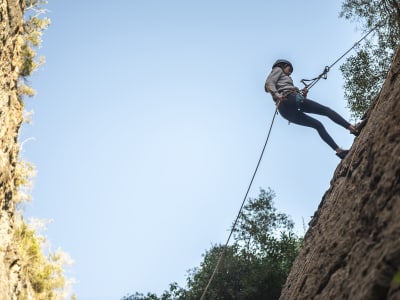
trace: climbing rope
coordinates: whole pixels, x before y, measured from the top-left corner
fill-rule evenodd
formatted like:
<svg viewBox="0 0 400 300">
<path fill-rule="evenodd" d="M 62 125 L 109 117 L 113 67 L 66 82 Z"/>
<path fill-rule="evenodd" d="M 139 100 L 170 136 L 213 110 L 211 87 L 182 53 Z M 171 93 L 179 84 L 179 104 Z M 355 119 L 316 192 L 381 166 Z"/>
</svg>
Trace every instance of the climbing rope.
<svg viewBox="0 0 400 300">
<path fill-rule="evenodd" d="M 303 83 L 305 89 L 309 90 L 321 79 L 327 79 L 327 75 L 331 68 L 335 65 L 357 46 L 369 35 L 374 31 L 380 26 L 382 26 L 382 23 L 379 23 L 368 32 L 350 48 L 334 62 L 329 66 L 325 66 L 323 72 L 316 77 L 312 79 L 303 79 L 299 82 Z"/>
<path fill-rule="evenodd" d="M 211 276 L 210 277 L 200 299 L 203 300 L 206 295 L 209 288 L 218 270 L 220 264 L 226 252 L 227 247 L 231 238 L 238 221 L 240 217 L 245 203 L 260 164 L 266 148 L 274 122 L 276 116 L 278 112 L 279 102 L 278 102 L 275 110 L 263 148 L 257 164 L 249 184 L 238 213 L 231 230 L 226 242 L 220 254 Z M 302 79 L 301 82 L 305 85 L 305 89 L 309 90 L 321 79 L 327 79 L 327 74 L 334 65 L 336 64 L 352 50 L 358 45 L 370 34 L 381 25 L 383 24 L 379 23 L 373 28 L 359 40 L 333 63 L 329 66 L 326 66 L 321 74 L 316 77 L 312 79 Z"/>
<path fill-rule="evenodd" d="M 249 184 L 241 205 L 238 213 L 231 230 L 227 240 L 223 248 L 219 257 L 216 265 L 210 278 L 209 279 L 207 284 L 200 299 L 203 300 L 208 290 L 210 285 L 213 280 L 221 262 L 224 256 L 228 245 L 234 230 L 240 217 L 249 192 L 257 172 L 266 148 L 271 133 L 275 118 L 278 111 L 279 101 L 276 106 L 266 139 L 263 147 L 257 164 Z"/>
</svg>

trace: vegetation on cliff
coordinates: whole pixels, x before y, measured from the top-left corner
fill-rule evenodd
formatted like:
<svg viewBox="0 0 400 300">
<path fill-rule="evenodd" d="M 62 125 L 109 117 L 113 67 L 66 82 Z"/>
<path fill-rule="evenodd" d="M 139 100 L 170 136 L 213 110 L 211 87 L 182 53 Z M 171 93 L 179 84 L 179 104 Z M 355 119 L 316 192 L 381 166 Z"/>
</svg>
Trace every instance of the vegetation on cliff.
<svg viewBox="0 0 400 300">
<path fill-rule="evenodd" d="M 38 229 L 28 226 L 25 222 L 21 221 L 14 233 L 20 263 L 22 267 L 22 273 L 30 284 L 35 294 L 35 299 L 40 300 L 64 299 L 68 291 L 69 283 L 64 276 L 63 266 L 70 263 L 69 256 L 60 250 L 46 254 L 44 252 L 45 238 L 37 233 Z M 23 299 L 28 296 L 21 293 L 19 299 Z"/>
<path fill-rule="evenodd" d="M 45 250 L 46 239 L 38 233 L 35 227 L 27 224 L 18 209 L 22 203 L 30 199 L 29 192 L 32 178 L 35 174 L 35 168 L 31 163 L 18 159 L 15 169 L 14 184 L 15 192 L 12 200 L 15 205 L 9 206 L 16 208 L 14 223 L 14 241 L 17 260 L 12 264 L 18 264 L 20 281 L 24 283 L 25 288 L 17 292 L 18 299 L 56 300 L 65 298 L 71 281 L 65 279 L 63 267 L 70 262 L 68 256 L 60 250 L 53 252 Z M 23 14 L 22 29 L 16 36 L 15 42 L 18 59 L 17 66 L 18 79 L 17 96 L 23 106 L 23 96 L 33 96 L 36 92 L 29 86 L 27 78 L 44 62 L 44 57 L 37 57 L 36 49 L 41 45 L 42 32 L 50 25 L 50 20 L 42 15 L 46 12 L 43 6 L 47 2 L 42 0 L 25 0 L 21 5 Z"/>
<path fill-rule="evenodd" d="M 23 34 L 19 36 L 18 41 L 20 45 L 20 56 L 21 58 L 19 70 L 19 75 L 21 79 L 19 83 L 19 94 L 21 97 L 25 95 L 32 96 L 36 93 L 32 88 L 26 85 L 26 80 L 38 67 L 44 63 L 44 57 L 37 57 L 36 48 L 40 47 L 42 39 L 42 33 L 50 24 L 50 19 L 41 16 L 46 12 L 43 6 L 48 1 L 38 0 L 26 0 L 25 3 L 23 30 Z"/>
</svg>

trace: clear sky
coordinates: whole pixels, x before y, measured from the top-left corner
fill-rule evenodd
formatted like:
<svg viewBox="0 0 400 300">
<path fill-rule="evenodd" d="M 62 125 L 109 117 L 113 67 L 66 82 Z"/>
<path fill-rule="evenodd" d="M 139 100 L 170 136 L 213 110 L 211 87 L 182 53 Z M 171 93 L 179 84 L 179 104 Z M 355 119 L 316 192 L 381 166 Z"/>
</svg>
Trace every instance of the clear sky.
<svg viewBox="0 0 400 300">
<path fill-rule="evenodd" d="M 44 33 L 40 54 L 46 56 L 46 64 L 30 78 L 31 85 L 37 90 L 37 95 L 26 100 L 27 111 L 34 110 L 33 124 L 23 126 L 20 140 L 25 142 L 22 157 L 36 165 L 38 173 L 34 180 L 33 199 L 25 208 L 25 216 L 54 220 L 45 232 L 54 250 L 60 247 L 71 255 L 75 262 L 66 275 L 77 279 L 73 289 L 81 300 L 112 300 L 136 291 L 161 293 L 172 281 L 185 285 L 186 271 L 200 264 L 204 252 L 214 244 L 225 242 L 259 157 L 274 111 L 273 100 L 262 88 L 274 61 L 279 58 L 290 59 L 294 65 L 293 82 L 301 87 L 300 79 L 314 77 L 352 46 L 362 35 L 350 22 L 339 18 L 340 1 L 260 1 L 213 0 L 193 1 L 122 0 L 104 1 L 50 0 L 46 8 L 53 25 Z M 276 192 L 275 207 L 294 218 L 297 233 L 304 234 L 303 219 L 306 226 L 330 183 L 334 170 L 340 161 L 314 130 L 294 125 L 277 116 L 266 152 L 250 193 L 250 198 L 258 197 L 260 187 L 271 188 Z M 309 97 L 331 107 L 348 119 L 350 114 L 343 99 L 343 80 L 337 65 L 329 73 L 328 80 L 319 82 L 310 92 Z M 353 136 L 326 118 L 319 117 L 338 144 L 345 148 L 351 147 Z"/>
</svg>

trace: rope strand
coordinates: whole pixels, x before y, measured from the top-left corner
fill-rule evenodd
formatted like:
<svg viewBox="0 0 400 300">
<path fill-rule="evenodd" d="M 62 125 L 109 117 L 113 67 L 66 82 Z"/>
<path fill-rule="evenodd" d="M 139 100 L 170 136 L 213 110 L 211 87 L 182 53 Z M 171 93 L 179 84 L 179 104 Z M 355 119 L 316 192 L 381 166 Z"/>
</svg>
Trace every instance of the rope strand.
<svg viewBox="0 0 400 300">
<path fill-rule="evenodd" d="M 311 89 L 321 78 L 326 79 L 327 79 L 327 74 L 333 66 L 337 64 L 344 57 L 357 46 L 369 35 L 379 27 L 382 26 L 382 23 L 379 23 L 368 32 L 350 48 L 334 62 L 329 66 L 326 66 L 321 74 L 316 77 L 312 79 L 302 79 L 301 81 L 304 85 L 307 90 Z M 312 82 L 308 84 L 306 82 Z"/>
<path fill-rule="evenodd" d="M 266 140 L 263 147 L 262 151 L 255 169 L 249 184 L 241 205 L 238 213 L 231 230 L 227 240 L 223 248 L 219 257 L 216 265 L 210 278 L 209 279 L 207 284 L 200 299 L 201 300 L 203 300 L 213 280 L 221 262 L 225 254 L 227 247 L 232 236 L 234 230 L 240 217 L 249 192 L 259 167 L 267 145 L 271 133 L 275 118 L 277 114 L 279 103 L 280 102 L 278 102 L 270 125 Z"/>
</svg>

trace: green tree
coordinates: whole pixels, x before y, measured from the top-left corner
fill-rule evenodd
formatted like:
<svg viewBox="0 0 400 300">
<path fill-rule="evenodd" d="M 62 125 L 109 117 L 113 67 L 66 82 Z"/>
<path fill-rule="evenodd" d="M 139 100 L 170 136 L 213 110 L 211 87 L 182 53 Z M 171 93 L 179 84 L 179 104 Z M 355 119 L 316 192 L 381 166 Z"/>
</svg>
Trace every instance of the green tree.
<svg viewBox="0 0 400 300">
<path fill-rule="evenodd" d="M 188 272 L 186 289 L 179 287 L 176 283 L 170 285 L 169 291 L 165 291 L 159 298 L 153 294 L 144 295 L 139 293 L 123 298 L 123 300 L 167 300 L 171 299 L 192 300 L 200 299 L 222 253 L 224 253 L 223 258 L 204 299 L 269 299 L 273 300 L 278 298 L 300 246 L 302 240 L 293 233 L 294 224 L 287 215 L 277 212 L 273 204 L 274 194 L 271 190 L 261 190 L 259 197 L 255 199 L 249 199 L 243 210 L 233 231 L 234 243 L 226 247 L 221 245 L 215 245 L 203 255 L 203 260 L 198 268 L 193 268 Z"/>
<path fill-rule="evenodd" d="M 349 107 L 352 112 L 353 117 L 358 118 L 362 117 L 378 94 L 385 79 L 391 64 L 394 53 L 398 46 L 400 41 L 400 0 L 374 0 L 370 1 L 360 0 L 343 0 L 340 16 L 351 21 L 356 21 L 363 31 L 368 32 L 373 29 L 372 34 L 367 38 L 365 43 L 357 48 L 357 52 L 348 58 L 340 68 L 345 80 L 344 86 L 346 99 Z"/>
<path fill-rule="evenodd" d="M 236 227 L 233 229 L 235 242 L 243 246 L 248 252 L 261 253 L 265 254 L 271 245 L 271 241 L 275 241 L 276 233 L 281 232 L 292 231 L 294 224 L 292 220 L 285 214 L 277 212 L 273 202 L 275 195 L 273 191 L 269 189 L 268 191 L 261 189 L 259 197 L 255 199 L 250 198 L 244 206 Z"/>
</svg>

